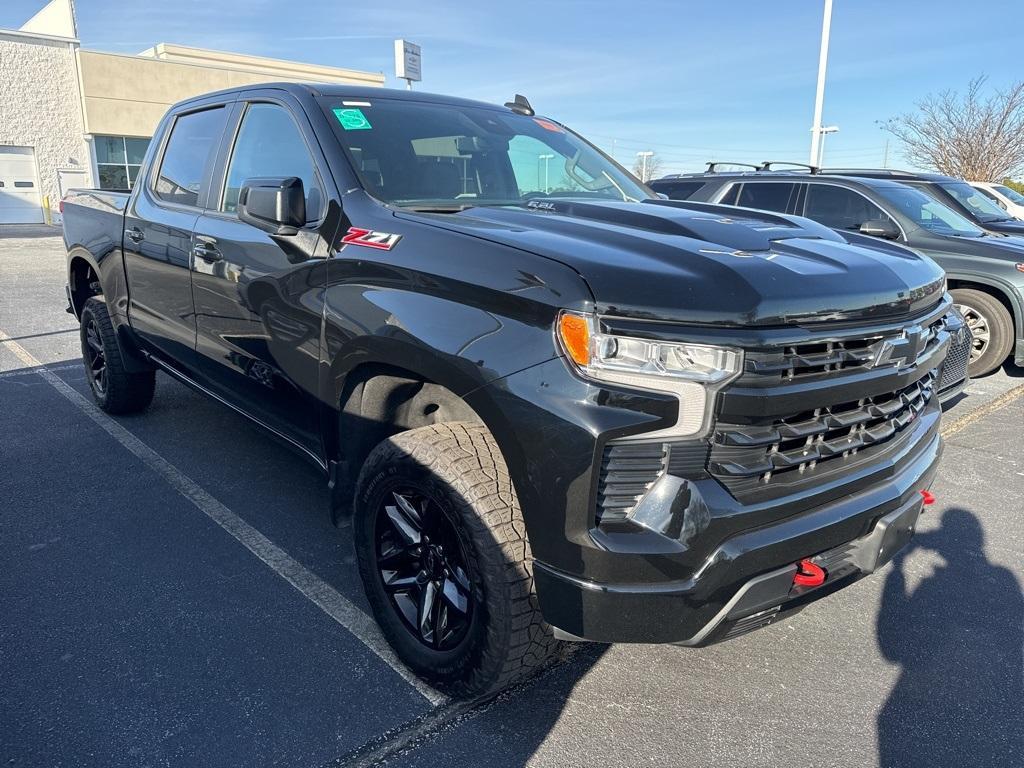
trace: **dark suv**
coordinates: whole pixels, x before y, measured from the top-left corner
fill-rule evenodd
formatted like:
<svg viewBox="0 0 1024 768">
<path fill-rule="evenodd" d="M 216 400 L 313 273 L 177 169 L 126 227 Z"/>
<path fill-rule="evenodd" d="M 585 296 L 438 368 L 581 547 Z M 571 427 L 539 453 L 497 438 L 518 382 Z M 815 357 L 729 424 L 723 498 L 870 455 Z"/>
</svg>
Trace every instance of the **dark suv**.
<svg viewBox="0 0 1024 768">
<path fill-rule="evenodd" d="M 964 338 L 959 350 L 955 344 L 950 355 L 970 354 L 969 375 L 981 376 L 999 367 L 1012 352 L 1016 365 L 1024 365 L 1024 238 L 991 235 L 934 197 L 890 178 L 863 178 L 812 172 L 757 170 L 746 172 L 715 172 L 673 176 L 651 182 L 651 188 L 673 199 L 710 202 L 805 216 L 853 238 L 864 235 L 906 245 L 935 259 L 946 272 L 953 297 L 973 334 L 969 353 Z M 954 392 L 958 382 L 948 379 L 942 383 L 948 397 Z M 954 376 L 952 365 L 948 367 L 948 376 Z"/>
</svg>

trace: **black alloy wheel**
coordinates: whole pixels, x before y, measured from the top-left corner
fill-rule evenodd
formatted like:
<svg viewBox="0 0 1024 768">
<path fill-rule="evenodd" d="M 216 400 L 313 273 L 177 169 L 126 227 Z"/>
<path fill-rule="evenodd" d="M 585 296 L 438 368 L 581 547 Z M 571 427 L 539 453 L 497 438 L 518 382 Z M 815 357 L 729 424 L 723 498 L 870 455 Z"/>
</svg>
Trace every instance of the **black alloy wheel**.
<svg viewBox="0 0 1024 768">
<path fill-rule="evenodd" d="M 436 651 L 447 651 L 459 645 L 469 632 L 475 607 L 472 586 L 468 574 L 465 550 L 455 528 L 438 503 L 425 494 L 409 488 L 393 491 L 384 497 L 377 514 L 375 544 L 377 570 L 388 599 L 408 632 L 421 643 Z"/>
<path fill-rule="evenodd" d="M 95 318 L 90 315 L 83 326 L 82 331 L 82 341 L 83 355 L 91 387 L 98 397 L 104 396 L 107 391 L 107 360 L 98 325 Z"/>
<path fill-rule="evenodd" d="M 559 646 L 541 614 L 533 582 L 532 555 L 516 493 L 496 441 L 484 425 L 472 422 L 443 422 L 399 432 L 378 443 L 363 462 L 355 488 L 352 525 L 354 548 L 368 601 L 383 634 L 400 659 L 428 683 L 455 697 L 472 698 L 499 691 L 544 667 Z"/>
<path fill-rule="evenodd" d="M 155 370 L 146 368 L 129 371 L 104 301 L 101 297 L 94 296 L 87 299 L 81 311 L 80 320 L 80 339 L 84 366 L 92 394 L 98 406 L 107 413 L 116 414 L 138 413 L 144 411 L 152 401 L 155 390 Z"/>
</svg>

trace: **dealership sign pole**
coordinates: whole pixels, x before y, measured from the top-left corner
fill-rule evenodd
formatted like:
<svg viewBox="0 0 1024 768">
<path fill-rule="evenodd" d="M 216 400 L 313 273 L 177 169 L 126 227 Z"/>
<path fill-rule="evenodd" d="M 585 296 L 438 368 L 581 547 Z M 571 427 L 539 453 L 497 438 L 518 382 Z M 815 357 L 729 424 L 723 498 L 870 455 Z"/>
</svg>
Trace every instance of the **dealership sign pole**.
<svg viewBox="0 0 1024 768">
<path fill-rule="evenodd" d="M 421 81 L 421 50 L 420 45 L 398 38 L 395 42 L 395 69 L 397 78 L 405 79 L 407 83 L 407 89 L 412 89 L 412 81 Z"/>
</svg>

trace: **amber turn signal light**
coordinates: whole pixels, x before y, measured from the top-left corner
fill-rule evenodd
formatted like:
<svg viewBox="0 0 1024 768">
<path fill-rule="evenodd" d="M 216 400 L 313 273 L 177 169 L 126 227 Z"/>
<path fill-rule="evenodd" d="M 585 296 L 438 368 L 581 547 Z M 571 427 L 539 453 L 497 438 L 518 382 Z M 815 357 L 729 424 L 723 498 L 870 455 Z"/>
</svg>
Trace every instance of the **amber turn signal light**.
<svg viewBox="0 0 1024 768">
<path fill-rule="evenodd" d="M 590 333 L 587 319 L 576 314 L 562 313 L 559 319 L 559 333 L 562 344 L 569 355 L 577 365 L 584 366 L 588 365 L 590 361 Z"/>
</svg>

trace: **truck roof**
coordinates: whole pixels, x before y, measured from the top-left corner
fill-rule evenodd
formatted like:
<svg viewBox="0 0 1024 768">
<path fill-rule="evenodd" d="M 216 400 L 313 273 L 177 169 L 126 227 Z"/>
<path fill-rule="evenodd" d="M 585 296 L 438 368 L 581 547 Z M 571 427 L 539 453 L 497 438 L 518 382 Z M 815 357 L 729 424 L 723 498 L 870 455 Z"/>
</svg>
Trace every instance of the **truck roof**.
<svg viewBox="0 0 1024 768">
<path fill-rule="evenodd" d="M 294 95 L 302 95 L 336 97 L 348 97 L 362 99 L 387 98 L 387 99 L 500 109 L 508 109 L 496 104 L 446 95 L 415 91 L 331 83 L 266 82 L 242 86 L 206 93 L 181 101 L 171 106 L 172 110 L 213 96 L 228 95 L 238 95 L 253 91 L 269 89 L 283 90 Z"/>
</svg>

